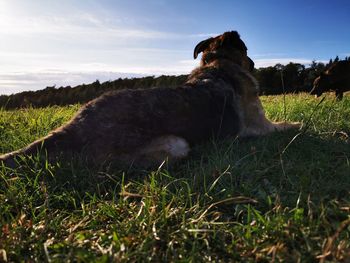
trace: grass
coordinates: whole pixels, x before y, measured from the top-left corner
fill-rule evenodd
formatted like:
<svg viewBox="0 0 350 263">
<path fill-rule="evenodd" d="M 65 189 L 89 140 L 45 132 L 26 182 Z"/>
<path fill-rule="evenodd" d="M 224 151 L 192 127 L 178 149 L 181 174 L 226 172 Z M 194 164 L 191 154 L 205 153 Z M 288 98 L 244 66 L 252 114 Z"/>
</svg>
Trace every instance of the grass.
<svg viewBox="0 0 350 263">
<path fill-rule="evenodd" d="M 241 261 L 246 262 L 321 262 L 348 261 L 350 254 L 350 193 L 350 149 L 349 145 L 350 123 L 350 96 L 337 103 L 331 94 L 318 106 L 319 100 L 305 94 L 287 95 L 285 105 L 283 96 L 261 97 L 269 119 L 300 121 L 304 122 L 304 131 L 290 131 L 257 138 L 245 139 L 232 139 L 207 143 L 194 148 L 189 158 L 170 168 L 165 164 L 161 168 L 151 171 L 136 170 L 122 171 L 116 168 L 102 169 L 88 169 L 78 157 L 69 165 L 63 163 L 41 164 L 34 158 L 26 160 L 27 164 L 20 168 L 13 170 L 0 166 L 0 261 L 95 262 L 209 262 Z M 6 152 L 23 146 L 65 122 L 72 116 L 79 106 L 10 111 L 0 111 L 0 152 Z"/>
</svg>

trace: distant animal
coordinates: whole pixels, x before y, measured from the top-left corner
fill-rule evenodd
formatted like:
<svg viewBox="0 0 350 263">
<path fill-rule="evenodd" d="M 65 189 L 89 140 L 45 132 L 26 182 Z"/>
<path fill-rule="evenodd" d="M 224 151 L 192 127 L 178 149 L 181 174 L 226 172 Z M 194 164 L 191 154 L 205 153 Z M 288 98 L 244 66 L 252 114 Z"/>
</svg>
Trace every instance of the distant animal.
<svg viewBox="0 0 350 263">
<path fill-rule="evenodd" d="M 333 63 L 331 67 L 314 80 L 313 88 L 310 93 L 317 96 L 317 97 L 321 96 L 323 92 L 330 91 L 335 91 L 336 97 L 340 101 L 343 97 L 343 93 L 350 90 L 350 61 L 344 60 L 346 61 L 340 61 Z"/>
<path fill-rule="evenodd" d="M 194 69 L 183 86 L 172 88 L 159 88 L 117 91 L 105 94 L 89 102 L 66 124 L 40 139 L 19 150 L 0 156 L 0 160 L 7 165 L 14 165 L 16 156 L 23 155 L 32 155 L 44 150 L 50 159 L 60 156 L 69 156 L 73 153 L 83 154 L 90 160 L 96 163 L 107 161 L 114 161 L 129 165 L 134 164 L 141 166 L 158 165 L 166 159 L 177 160 L 187 156 L 192 146 L 212 139 L 219 139 L 234 136 L 246 137 L 262 135 L 291 128 L 299 128 L 301 124 L 283 122 L 273 123 L 266 118 L 258 95 L 259 91 L 258 83 L 251 73 L 255 63 L 247 56 L 247 47 L 236 31 L 231 31 L 202 41 L 194 48 L 194 59 L 203 52 L 199 68 Z"/>
</svg>

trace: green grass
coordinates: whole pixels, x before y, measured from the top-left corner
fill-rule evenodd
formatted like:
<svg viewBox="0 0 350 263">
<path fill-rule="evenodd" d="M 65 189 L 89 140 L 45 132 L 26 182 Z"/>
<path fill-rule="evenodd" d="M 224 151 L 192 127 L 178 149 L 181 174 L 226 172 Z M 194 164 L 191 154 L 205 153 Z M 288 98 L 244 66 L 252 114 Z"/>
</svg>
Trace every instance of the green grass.
<svg viewBox="0 0 350 263">
<path fill-rule="evenodd" d="M 261 97 L 268 117 L 273 120 L 303 121 L 304 125 L 302 132 L 292 131 L 251 139 L 232 139 L 207 143 L 192 150 L 189 158 L 170 168 L 166 165 L 153 171 L 86 168 L 83 160 L 75 159 L 70 166 L 63 163 L 41 164 L 35 159 L 28 159 L 23 167 L 13 170 L 0 166 L 0 261 L 75 262 L 206 262 L 210 261 L 275 262 L 322 262 L 347 261 L 350 256 L 350 147 L 349 143 L 350 127 L 350 96 L 337 103 L 330 94 L 319 106 L 320 101 L 305 94 L 285 96 L 285 105 L 283 96 Z M 79 107 L 75 106 L 11 111 L 0 111 L 0 153 L 16 149 L 25 145 L 68 120 Z"/>
</svg>

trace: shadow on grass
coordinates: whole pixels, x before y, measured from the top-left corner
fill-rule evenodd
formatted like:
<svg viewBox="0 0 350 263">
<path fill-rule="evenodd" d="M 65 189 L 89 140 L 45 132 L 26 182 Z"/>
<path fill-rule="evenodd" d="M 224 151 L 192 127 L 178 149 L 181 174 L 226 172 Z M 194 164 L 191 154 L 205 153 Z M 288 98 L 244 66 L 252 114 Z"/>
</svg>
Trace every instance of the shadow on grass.
<svg viewBox="0 0 350 263">
<path fill-rule="evenodd" d="M 245 139 L 232 139 L 204 144 L 193 149 L 189 158 L 169 168 L 165 162 L 162 168 L 153 170 L 143 170 L 130 168 L 122 170 L 112 166 L 91 167 L 86 160 L 77 157 L 68 162 L 52 164 L 47 163 L 41 163 L 37 160 L 27 159 L 22 167 L 14 170 L 2 167 L 0 171 L 1 189 L 6 192 L 10 184 L 13 189 L 21 189 L 28 194 L 35 193 L 43 194 L 39 201 L 48 194 L 52 194 L 62 197 L 62 193 L 68 193 L 78 200 L 82 200 L 88 196 L 96 196 L 113 199 L 118 199 L 125 185 L 132 186 L 133 190 L 137 192 L 153 180 L 157 180 L 158 185 L 165 185 L 172 184 L 167 189 L 176 193 L 185 180 L 187 186 L 191 188 L 191 192 L 207 196 L 215 200 L 241 195 L 258 200 L 261 205 L 268 204 L 269 200 L 278 198 L 284 206 L 295 206 L 296 202 L 310 198 L 313 202 L 318 203 L 327 200 L 347 197 L 349 193 L 350 177 L 350 154 L 349 139 L 345 133 L 321 134 L 305 133 L 298 137 L 290 143 L 296 133 L 292 131 L 284 133 L 277 133 L 264 137 Z M 63 200 L 58 200 L 61 206 Z M 70 202 L 65 202 L 68 207 Z"/>
<path fill-rule="evenodd" d="M 311 197 L 313 201 L 318 202 L 329 199 L 346 197 L 349 193 L 350 177 L 350 150 L 349 137 L 342 133 L 317 135 L 310 133 L 302 134 L 290 143 L 296 132 L 287 133 L 277 133 L 269 136 L 232 141 L 228 140 L 222 142 L 204 145 L 194 150 L 192 164 L 185 171 L 191 171 L 186 177 L 194 177 L 198 181 L 194 185 L 200 191 L 205 191 L 205 185 L 209 185 L 220 176 L 219 182 L 216 182 L 218 192 L 223 188 L 231 194 L 241 194 L 262 200 L 270 196 L 278 196 L 285 205 L 295 205 L 298 199 Z"/>
<path fill-rule="evenodd" d="M 290 259 L 292 251 L 294 259 L 303 258 L 305 262 L 312 262 L 321 254 L 327 255 L 331 248 L 323 247 L 330 233 L 335 233 L 339 224 L 348 218 L 348 212 L 341 210 L 340 202 L 348 198 L 350 168 L 349 164 L 350 152 L 349 141 L 345 134 L 303 134 L 290 143 L 296 132 L 278 133 L 269 136 L 244 140 L 232 139 L 204 144 L 193 149 L 189 158 L 171 167 L 145 171 L 128 169 L 124 172 L 114 167 L 90 167 L 86 161 L 76 157 L 69 163 L 50 164 L 28 159 L 26 165 L 13 171 L 0 166 L 0 211 L 2 215 L 0 223 L 11 229 L 5 238 L 11 261 L 17 261 L 34 248 L 37 257 L 42 261 L 49 255 L 58 257 L 78 259 L 81 255 L 88 259 L 102 257 L 111 258 L 112 256 L 95 248 L 95 242 L 99 242 L 99 246 L 111 247 L 119 253 L 132 261 L 147 261 L 150 247 L 157 249 L 152 257 L 158 262 L 172 261 L 179 254 L 188 259 L 194 254 L 222 260 L 233 259 L 253 262 L 256 257 L 249 251 L 260 251 L 260 256 L 273 262 L 270 250 L 276 244 L 282 244 L 289 249 L 276 252 L 282 259 Z M 48 243 L 48 253 L 44 253 L 42 244 L 49 241 L 54 243 Z M 120 253 L 121 242 L 128 248 Z M 341 239 L 347 242 L 348 237 L 346 232 Z"/>
</svg>

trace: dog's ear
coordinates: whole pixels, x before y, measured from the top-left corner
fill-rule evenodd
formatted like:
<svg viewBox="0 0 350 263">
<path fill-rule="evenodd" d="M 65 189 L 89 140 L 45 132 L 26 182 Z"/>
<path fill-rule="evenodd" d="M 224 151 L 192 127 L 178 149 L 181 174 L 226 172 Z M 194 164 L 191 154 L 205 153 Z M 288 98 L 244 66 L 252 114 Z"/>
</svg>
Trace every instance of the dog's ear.
<svg viewBox="0 0 350 263">
<path fill-rule="evenodd" d="M 215 38 L 211 38 L 204 40 L 198 43 L 195 48 L 194 51 L 194 59 L 196 59 L 199 53 L 200 53 L 207 49 L 214 39 Z"/>
<path fill-rule="evenodd" d="M 225 48 L 229 48 L 232 47 L 236 48 L 245 52 L 247 51 L 247 48 L 245 44 L 241 39 L 240 36 L 237 31 L 231 31 L 229 32 L 225 32 L 221 37 L 221 46 Z"/>
</svg>

